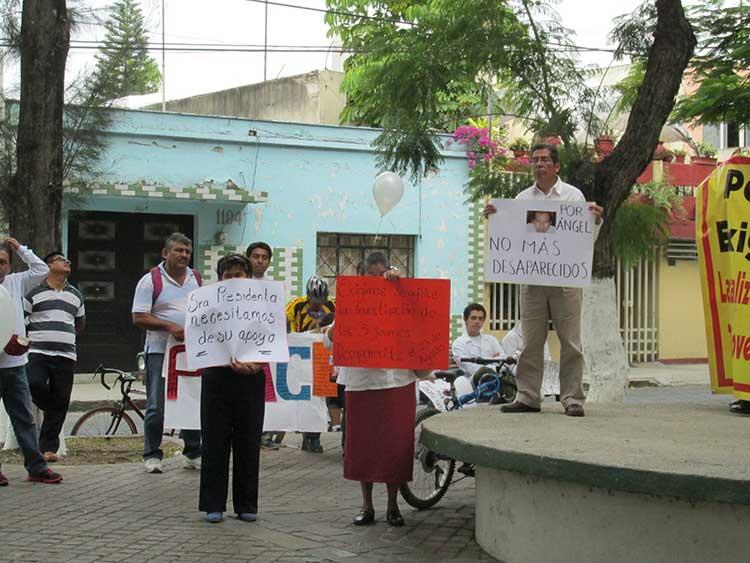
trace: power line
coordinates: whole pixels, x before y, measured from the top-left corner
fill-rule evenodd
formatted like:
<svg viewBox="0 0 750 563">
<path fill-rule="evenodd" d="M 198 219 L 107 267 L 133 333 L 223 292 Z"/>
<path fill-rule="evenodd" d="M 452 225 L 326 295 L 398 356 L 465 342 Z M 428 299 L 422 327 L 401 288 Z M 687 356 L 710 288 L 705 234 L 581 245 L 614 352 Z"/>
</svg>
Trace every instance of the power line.
<svg viewBox="0 0 750 563">
<path fill-rule="evenodd" d="M 379 21 L 415 26 L 419 25 L 415 22 L 393 18 L 388 18 L 350 12 L 305 6 L 272 1 L 260 0 L 243 0 L 248 2 L 271 5 L 275 6 L 302 10 L 335 15 L 339 15 L 353 17 L 373 21 Z"/>
</svg>

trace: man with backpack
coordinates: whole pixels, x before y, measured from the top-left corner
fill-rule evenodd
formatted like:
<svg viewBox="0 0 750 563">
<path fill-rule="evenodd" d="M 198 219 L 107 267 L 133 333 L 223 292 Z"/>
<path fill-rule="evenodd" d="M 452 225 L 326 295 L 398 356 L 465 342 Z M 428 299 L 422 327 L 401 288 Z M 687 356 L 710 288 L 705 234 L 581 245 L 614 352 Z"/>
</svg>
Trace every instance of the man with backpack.
<svg viewBox="0 0 750 563">
<path fill-rule="evenodd" d="M 132 319 L 135 326 L 147 331 L 144 351 L 146 359 L 146 388 L 147 396 L 144 426 L 144 466 L 147 473 L 161 473 L 163 453 L 161 446 L 164 424 L 164 407 L 165 393 L 162 372 L 167 342 L 170 335 L 179 341 L 184 341 L 184 325 L 188 294 L 202 285 L 200 273 L 189 267 L 192 251 L 192 241 L 182 233 L 174 233 L 167 238 L 162 254 L 163 261 L 140 279 L 136 288 L 132 309 Z M 184 467 L 191 469 L 200 469 L 201 443 L 199 430 L 183 430 L 180 435 L 184 442 Z"/>
</svg>

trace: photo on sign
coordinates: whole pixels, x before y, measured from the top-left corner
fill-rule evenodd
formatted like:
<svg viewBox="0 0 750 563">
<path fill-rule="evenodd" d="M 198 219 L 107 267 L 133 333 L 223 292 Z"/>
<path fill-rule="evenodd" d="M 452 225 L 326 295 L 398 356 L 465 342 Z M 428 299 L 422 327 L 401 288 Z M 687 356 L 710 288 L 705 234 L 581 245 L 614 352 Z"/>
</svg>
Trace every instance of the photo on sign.
<svg viewBox="0 0 750 563">
<path fill-rule="evenodd" d="M 557 214 L 555 211 L 536 210 L 531 210 L 527 212 L 527 232 L 554 234 L 556 226 Z"/>
</svg>

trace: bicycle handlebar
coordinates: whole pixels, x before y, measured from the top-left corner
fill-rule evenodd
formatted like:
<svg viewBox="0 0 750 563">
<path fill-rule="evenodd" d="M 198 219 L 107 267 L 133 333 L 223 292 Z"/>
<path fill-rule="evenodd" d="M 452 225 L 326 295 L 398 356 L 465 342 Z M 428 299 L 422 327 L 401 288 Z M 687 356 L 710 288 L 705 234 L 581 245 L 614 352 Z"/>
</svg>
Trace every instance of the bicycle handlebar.
<svg viewBox="0 0 750 563">
<path fill-rule="evenodd" d="M 98 374 L 100 375 L 100 380 L 102 384 L 105 388 L 109 390 L 113 389 L 118 380 L 123 382 L 129 379 L 133 378 L 124 372 L 120 370 L 113 368 L 107 368 L 101 363 L 97 368 L 95 372 L 94 377 Z M 109 373 L 117 374 L 117 377 L 114 382 L 112 386 L 107 385 L 105 378 L 107 374 L 111 374 Z"/>
<path fill-rule="evenodd" d="M 460 358 L 460 362 L 468 363 L 472 363 L 480 365 L 512 365 L 517 363 L 516 359 L 512 357 L 496 358 L 466 357 L 468 358 Z"/>
</svg>

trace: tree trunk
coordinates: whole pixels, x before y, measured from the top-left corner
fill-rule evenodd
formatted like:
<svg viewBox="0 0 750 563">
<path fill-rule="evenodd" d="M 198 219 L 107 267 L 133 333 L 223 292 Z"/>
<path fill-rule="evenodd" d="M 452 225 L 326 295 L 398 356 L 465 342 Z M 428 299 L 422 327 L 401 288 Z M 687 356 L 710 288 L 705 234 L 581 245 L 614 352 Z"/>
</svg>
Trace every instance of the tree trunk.
<svg viewBox="0 0 750 563">
<path fill-rule="evenodd" d="M 61 227 L 63 184 L 63 120 L 65 67 L 69 45 L 69 26 L 66 0 L 23 0 L 21 35 L 21 87 L 16 159 L 17 163 L 16 172 L 3 196 L 11 235 L 40 255 L 61 248 Z"/>
<path fill-rule="evenodd" d="M 644 79 L 630 114 L 625 132 L 613 152 L 595 168 L 593 199 L 605 208 L 606 219 L 598 238 L 594 254 L 594 276 L 598 278 L 612 278 L 615 271 L 615 262 L 612 250 L 612 221 L 619 207 L 627 198 L 636 180 L 650 161 L 663 127 L 673 107 L 683 75 L 696 44 L 696 39 L 691 27 L 685 16 L 680 0 L 656 0 L 658 16 L 653 45 L 649 54 Z"/>
<path fill-rule="evenodd" d="M 679 0 L 656 0 L 658 18 L 653 45 L 649 55 L 644 79 L 630 115 L 624 135 L 612 153 L 594 168 L 593 199 L 605 208 L 605 221 L 600 230 L 594 252 L 594 283 L 584 293 L 582 341 L 586 366 L 585 378 L 589 384 L 588 399 L 592 401 L 619 401 L 623 399 L 628 381 L 629 366 L 618 326 L 618 304 L 615 295 L 615 260 L 613 252 L 612 229 L 616 212 L 628 196 L 636 180 L 649 163 L 661 131 L 673 107 L 683 75 L 697 42 Z"/>
</svg>

